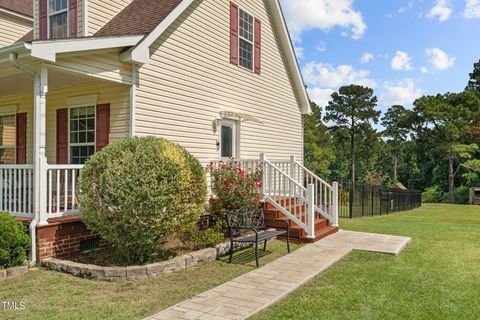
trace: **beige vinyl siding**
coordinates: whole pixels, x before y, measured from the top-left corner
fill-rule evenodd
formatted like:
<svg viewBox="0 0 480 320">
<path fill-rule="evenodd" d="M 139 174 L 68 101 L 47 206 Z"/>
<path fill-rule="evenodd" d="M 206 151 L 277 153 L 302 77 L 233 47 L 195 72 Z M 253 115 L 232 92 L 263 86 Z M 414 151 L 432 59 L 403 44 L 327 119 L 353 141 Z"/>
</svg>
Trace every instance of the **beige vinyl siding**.
<svg viewBox="0 0 480 320">
<path fill-rule="evenodd" d="M 107 84 L 101 83 L 100 84 L 88 85 L 56 89 L 52 90 L 47 94 L 46 139 L 46 151 L 48 163 L 53 164 L 56 162 L 56 109 L 67 108 L 67 98 L 71 97 L 96 94 L 98 95 L 98 104 L 110 103 L 110 140 L 113 141 L 120 138 L 127 137 L 129 133 L 129 87 L 124 85 Z M 32 163 L 33 133 L 33 94 L 29 93 L 15 96 L 0 97 L 0 114 L 1 112 L 1 106 L 12 105 L 16 105 L 18 109 L 18 113 L 27 113 L 27 163 Z"/>
<path fill-rule="evenodd" d="M 247 0 L 238 1 L 240 7 L 262 20 L 262 74 L 258 75 L 229 63 L 229 18 L 230 10 L 228 1 L 217 2 L 205 0 L 194 3 L 151 48 L 151 63 L 140 68 L 136 110 L 136 134 L 141 135 L 156 135 L 179 143 L 184 146 L 204 163 L 219 157 L 216 145 L 219 135 L 212 130 L 212 122 L 219 117 L 220 111 L 232 111 L 252 115 L 264 123 L 243 122 L 240 127 L 240 157 L 245 159 L 258 158 L 260 152 L 265 152 L 271 159 L 287 159 L 291 155 L 302 158 L 303 135 L 301 115 L 296 97 L 266 9 L 263 1 Z"/>
<path fill-rule="evenodd" d="M 131 83 L 131 64 L 124 63 L 120 61 L 120 52 L 105 52 L 103 53 L 91 53 L 83 55 L 65 55 L 58 58 L 54 65 L 69 70 L 100 79 L 123 83 Z"/>
<path fill-rule="evenodd" d="M 89 0 L 88 7 L 88 11 L 89 35 L 93 35 L 99 30 L 108 22 L 121 11 L 133 1 L 131 0 L 112 0 L 108 1 L 100 0 Z"/>
<path fill-rule="evenodd" d="M 10 45 L 14 43 L 26 34 L 32 29 L 32 22 L 9 15 L 5 13 L 0 13 L 0 48 L 6 46 Z"/>
<path fill-rule="evenodd" d="M 34 0 L 34 40 L 39 39 L 39 17 L 39 0 Z"/>
</svg>

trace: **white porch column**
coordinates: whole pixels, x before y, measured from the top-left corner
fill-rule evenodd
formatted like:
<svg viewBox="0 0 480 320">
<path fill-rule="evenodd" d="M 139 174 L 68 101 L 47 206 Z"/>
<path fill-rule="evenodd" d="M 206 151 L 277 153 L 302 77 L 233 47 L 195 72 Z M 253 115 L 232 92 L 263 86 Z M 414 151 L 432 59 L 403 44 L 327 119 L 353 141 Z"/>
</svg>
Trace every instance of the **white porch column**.
<svg viewBox="0 0 480 320">
<path fill-rule="evenodd" d="M 34 136 L 33 153 L 34 175 L 34 213 L 39 225 L 43 225 L 48 224 L 46 212 L 47 206 L 47 182 L 46 137 L 46 95 L 48 91 L 48 71 L 46 67 L 42 67 L 40 71 L 35 74 L 34 81 Z"/>
</svg>

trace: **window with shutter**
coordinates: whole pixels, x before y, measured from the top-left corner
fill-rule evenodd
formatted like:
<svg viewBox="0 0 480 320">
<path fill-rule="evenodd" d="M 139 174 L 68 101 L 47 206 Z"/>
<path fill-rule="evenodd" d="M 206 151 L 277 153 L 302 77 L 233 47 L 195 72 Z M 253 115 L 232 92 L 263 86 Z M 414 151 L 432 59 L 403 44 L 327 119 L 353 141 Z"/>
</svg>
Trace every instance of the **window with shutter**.
<svg viewBox="0 0 480 320">
<path fill-rule="evenodd" d="M 245 11 L 232 2 L 231 4 L 230 17 L 230 61 L 234 64 L 254 72 L 260 75 L 261 65 L 261 21 Z"/>
</svg>

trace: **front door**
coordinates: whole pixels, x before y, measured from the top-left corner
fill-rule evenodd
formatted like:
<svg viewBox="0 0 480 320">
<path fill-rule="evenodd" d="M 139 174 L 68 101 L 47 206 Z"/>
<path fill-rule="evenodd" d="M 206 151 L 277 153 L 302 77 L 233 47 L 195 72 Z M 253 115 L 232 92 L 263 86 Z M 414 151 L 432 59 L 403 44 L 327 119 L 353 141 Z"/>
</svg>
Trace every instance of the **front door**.
<svg viewBox="0 0 480 320">
<path fill-rule="evenodd" d="M 220 158 L 223 159 L 227 159 L 233 157 L 238 159 L 238 133 L 237 122 L 233 120 L 222 120 L 220 127 L 220 146 L 219 144 Z"/>
</svg>

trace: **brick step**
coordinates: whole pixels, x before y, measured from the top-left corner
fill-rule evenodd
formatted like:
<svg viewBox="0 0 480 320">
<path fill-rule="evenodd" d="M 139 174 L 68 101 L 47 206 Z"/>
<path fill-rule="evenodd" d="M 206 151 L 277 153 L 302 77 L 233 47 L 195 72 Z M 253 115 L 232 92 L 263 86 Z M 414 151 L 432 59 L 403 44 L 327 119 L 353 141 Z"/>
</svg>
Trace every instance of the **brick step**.
<svg viewBox="0 0 480 320">
<path fill-rule="evenodd" d="M 288 198 L 284 199 L 280 199 L 278 202 L 282 207 L 287 207 L 291 205 L 294 206 L 296 201 L 295 202 L 293 198 Z M 264 209 L 267 210 L 276 210 L 275 206 L 272 204 L 268 202 L 265 202 L 264 205 Z M 298 201 L 297 202 L 298 204 Z"/>
<path fill-rule="evenodd" d="M 328 220 L 322 218 L 319 218 L 315 219 L 315 230 L 321 229 L 323 227 L 328 226 Z M 278 221 L 266 221 L 266 226 L 272 228 L 278 228 L 285 227 L 285 223 Z M 302 229 L 294 222 L 290 220 L 290 224 L 290 228 L 292 232 L 298 232 L 297 229 L 300 230 Z M 278 220 L 288 220 L 290 219 L 285 218 L 281 218 Z"/>
<path fill-rule="evenodd" d="M 296 243 L 311 243 L 316 242 L 324 238 L 337 232 L 338 232 L 339 228 L 330 226 L 326 226 L 318 230 L 315 231 L 315 238 L 311 239 L 307 239 L 306 235 L 296 236 L 290 235 L 290 241 Z M 278 238 L 285 241 L 286 237 L 282 236 Z"/>
</svg>

